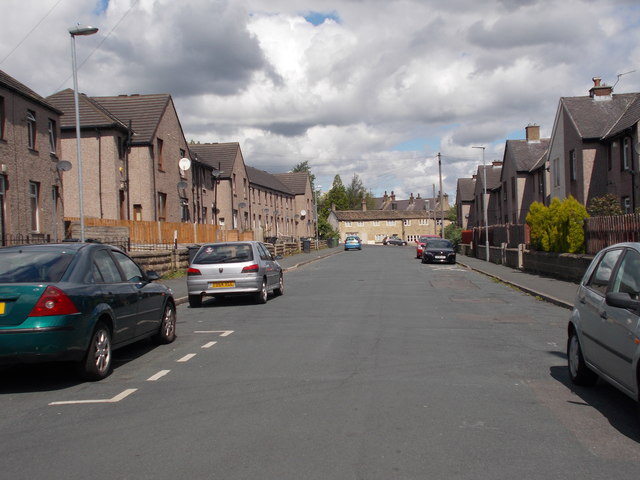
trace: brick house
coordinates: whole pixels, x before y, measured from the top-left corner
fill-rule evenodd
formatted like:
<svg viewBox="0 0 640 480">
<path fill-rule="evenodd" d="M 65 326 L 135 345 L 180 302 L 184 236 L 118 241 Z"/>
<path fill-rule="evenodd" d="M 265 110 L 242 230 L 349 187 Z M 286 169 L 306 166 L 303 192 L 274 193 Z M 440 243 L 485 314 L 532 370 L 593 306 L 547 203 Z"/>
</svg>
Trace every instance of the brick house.
<svg viewBox="0 0 640 480">
<path fill-rule="evenodd" d="M 246 166 L 250 187 L 250 210 L 249 214 L 250 224 L 257 239 L 263 240 L 273 237 L 295 237 L 294 227 L 296 222 L 295 215 L 295 194 L 276 176 L 262 170 Z"/>
<path fill-rule="evenodd" d="M 288 173 L 272 174 L 277 178 L 292 192 L 295 197 L 292 214 L 292 236 L 297 237 L 311 237 L 315 236 L 316 227 L 315 214 L 315 200 L 309 176 L 307 172 L 290 172 Z"/>
<path fill-rule="evenodd" d="M 59 168 L 61 158 L 60 125 L 61 111 L 25 85 L 0 70 L 0 238 L 3 246 L 14 242 L 50 240 L 56 241 L 63 239 L 63 206 L 61 201 L 62 187 L 62 172 Z"/>
<path fill-rule="evenodd" d="M 456 202 L 457 224 L 459 227 L 465 230 L 474 225 L 474 220 L 473 215 L 475 212 L 474 207 L 475 195 L 474 197 L 476 179 L 475 176 L 471 178 L 461 178 L 457 180 L 456 195 Z"/>
<path fill-rule="evenodd" d="M 600 78 L 595 77 L 588 96 L 560 98 L 549 146 L 548 160 L 550 171 L 550 196 L 563 199 L 571 195 L 586 207 L 592 199 L 611 193 L 618 195 L 624 210 L 633 212 L 639 203 L 635 174 L 637 170 L 637 154 L 634 147 L 638 144 L 638 122 L 640 118 L 640 93 L 614 94 L 611 86 L 602 85 Z"/>
<path fill-rule="evenodd" d="M 83 193 L 85 217 L 141 220 L 148 221 L 189 222 L 198 217 L 194 202 L 194 192 L 190 169 L 183 170 L 179 166 L 180 159 L 189 157 L 189 152 L 171 95 L 166 94 L 126 95 L 102 97 L 79 96 L 84 189 Z M 49 100 L 63 111 L 62 145 L 63 153 L 74 164 L 76 159 L 75 122 L 73 91 L 69 89 L 50 96 Z M 67 207 L 65 216 L 79 216 L 77 181 L 72 181 L 76 174 L 72 168 L 69 178 L 65 178 L 64 200 Z"/>
<path fill-rule="evenodd" d="M 501 181 L 502 162 L 495 161 L 490 165 L 480 165 L 477 170 L 474 194 L 473 211 L 469 216 L 473 218 L 474 223 L 469 225 L 469 228 L 484 226 L 484 206 L 483 202 L 485 175 L 486 172 L 487 212 L 487 217 L 488 225 L 500 224 L 502 216 L 501 211 Z"/>
<path fill-rule="evenodd" d="M 540 139 L 540 127 L 536 125 L 528 125 L 526 129 L 526 140 L 506 140 L 500 181 L 501 185 L 501 203 L 500 207 L 501 217 L 498 223 L 524 224 L 531 204 L 539 198 L 539 184 L 532 172 L 540 160 L 546 157 L 550 139 Z"/>
</svg>

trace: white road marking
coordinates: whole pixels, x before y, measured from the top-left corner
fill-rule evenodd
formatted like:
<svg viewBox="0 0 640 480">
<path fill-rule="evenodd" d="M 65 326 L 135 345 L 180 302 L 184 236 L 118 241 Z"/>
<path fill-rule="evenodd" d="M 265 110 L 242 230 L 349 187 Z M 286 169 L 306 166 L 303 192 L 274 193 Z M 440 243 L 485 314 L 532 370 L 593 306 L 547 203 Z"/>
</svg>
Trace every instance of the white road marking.
<svg viewBox="0 0 640 480">
<path fill-rule="evenodd" d="M 147 381 L 155 381 L 166 375 L 171 371 L 169 370 L 162 370 L 147 379 Z"/>
<path fill-rule="evenodd" d="M 218 342 L 212 341 L 205 344 L 200 348 L 205 349 L 212 347 Z"/>
<path fill-rule="evenodd" d="M 65 401 L 53 402 L 49 403 L 50 406 L 61 405 L 91 404 L 102 403 L 117 403 L 136 391 L 138 390 L 134 388 L 132 389 L 128 389 L 110 399 L 92 400 Z"/>
<path fill-rule="evenodd" d="M 228 330 L 224 331 L 196 331 L 193 333 L 200 333 L 204 334 L 213 333 L 217 333 L 221 334 L 218 336 L 223 337 L 225 337 L 230 335 L 235 332 L 233 331 Z"/>
<path fill-rule="evenodd" d="M 192 354 L 188 354 L 181 358 L 182 359 L 177 360 L 177 362 L 183 362 L 181 363 L 187 362 L 191 359 L 197 355 L 194 353 L 190 353 Z"/>
</svg>

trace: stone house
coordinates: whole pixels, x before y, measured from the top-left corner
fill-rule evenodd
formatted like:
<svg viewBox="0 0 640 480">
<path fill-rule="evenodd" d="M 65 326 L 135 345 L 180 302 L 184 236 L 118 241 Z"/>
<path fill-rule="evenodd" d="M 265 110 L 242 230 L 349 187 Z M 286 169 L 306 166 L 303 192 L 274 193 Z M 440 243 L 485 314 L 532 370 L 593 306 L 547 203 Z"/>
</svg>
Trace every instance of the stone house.
<svg viewBox="0 0 640 480">
<path fill-rule="evenodd" d="M 79 96 L 84 189 L 83 193 L 85 217 L 176 222 L 191 222 L 199 216 L 194 203 L 194 193 L 190 169 L 184 169 L 179 166 L 180 159 L 189 159 L 189 151 L 172 98 L 167 94 L 125 95 L 101 97 Z M 76 149 L 73 91 L 69 89 L 50 96 L 49 100 L 63 111 L 62 140 L 63 154 L 75 165 Z M 65 216 L 79 217 L 77 179 L 77 169 L 72 168 L 65 180 L 64 198 L 66 207 Z"/>
<path fill-rule="evenodd" d="M 290 172 L 273 174 L 277 178 L 285 185 L 294 196 L 292 235 L 298 238 L 303 237 L 314 237 L 316 229 L 315 195 L 312 189 L 310 178 L 307 172 Z"/>
<path fill-rule="evenodd" d="M 61 240 L 64 233 L 62 195 L 62 158 L 60 124 L 62 112 L 27 86 L 0 70 L 0 239 L 2 245 L 30 241 Z"/>
<path fill-rule="evenodd" d="M 475 220 L 473 216 L 474 212 L 475 188 L 476 179 L 475 176 L 471 178 L 461 178 L 457 180 L 456 195 L 456 203 L 457 225 L 464 230 L 471 228 L 474 224 Z"/>
<path fill-rule="evenodd" d="M 217 177 L 214 193 L 213 209 L 215 213 L 215 221 L 222 230 L 253 230 L 256 239 L 262 239 L 273 237 L 290 237 L 313 236 L 315 231 L 313 194 L 307 173 L 272 174 L 246 165 L 238 142 L 221 143 L 190 144 L 190 151 L 196 162 L 210 167 Z"/>
<path fill-rule="evenodd" d="M 531 204 L 539 198 L 538 190 L 540 186 L 532 172 L 537 163 L 546 156 L 549 144 L 549 139 L 540 139 L 540 127 L 536 125 L 528 125 L 526 129 L 526 140 L 507 140 L 505 147 L 501 172 L 500 208 L 501 216 L 499 223 L 524 224 Z"/>
<path fill-rule="evenodd" d="M 638 187 L 635 175 L 637 169 L 638 122 L 640 118 L 640 93 L 613 94 L 613 87 L 601 84 L 601 79 L 595 77 L 588 96 L 574 97 L 562 97 L 559 102 L 550 141 L 548 157 L 550 172 L 549 196 L 563 199 L 571 195 L 587 207 L 592 199 L 611 193 L 618 195 L 623 209 L 628 212 L 633 211 L 638 207 Z"/>
<path fill-rule="evenodd" d="M 480 165 L 477 170 L 474 194 L 473 209 L 472 216 L 474 223 L 469 225 L 469 228 L 485 226 L 484 219 L 484 203 L 483 203 L 485 179 L 486 177 L 486 185 L 487 217 L 488 225 L 500 224 L 502 219 L 501 204 L 501 180 L 502 162 L 495 161 L 490 165 Z"/>
</svg>

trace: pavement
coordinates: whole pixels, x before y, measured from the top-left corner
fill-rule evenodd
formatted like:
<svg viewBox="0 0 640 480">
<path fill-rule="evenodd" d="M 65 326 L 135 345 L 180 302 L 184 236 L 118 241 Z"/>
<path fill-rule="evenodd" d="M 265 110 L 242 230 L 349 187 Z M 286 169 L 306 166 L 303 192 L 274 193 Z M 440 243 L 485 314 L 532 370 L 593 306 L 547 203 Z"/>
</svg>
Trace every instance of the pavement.
<svg viewBox="0 0 640 480">
<path fill-rule="evenodd" d="M 457 263 L 462 266 L 486 275 L 531 295 L 564 308 L 572 309 L 576 294 L 578 285 L 575 283 L 564 281 L 541 275 L 528 273 L 517 269 L 484 261 L 473 257 L 457 255 Z M 329 256 L 342 252 L 341 247 L 327 249 L 313 250 L 308 253 L 300 253 L 285 257 L 279 261 L 285 272 L 290 271 L 312 262 L 318 261 Z M 186 303 L 188 299 L 187 294 L 186 277 L 172 279 L 165 279 L 160 281 L 172 288 L 177 304 Z"/>
</svg>

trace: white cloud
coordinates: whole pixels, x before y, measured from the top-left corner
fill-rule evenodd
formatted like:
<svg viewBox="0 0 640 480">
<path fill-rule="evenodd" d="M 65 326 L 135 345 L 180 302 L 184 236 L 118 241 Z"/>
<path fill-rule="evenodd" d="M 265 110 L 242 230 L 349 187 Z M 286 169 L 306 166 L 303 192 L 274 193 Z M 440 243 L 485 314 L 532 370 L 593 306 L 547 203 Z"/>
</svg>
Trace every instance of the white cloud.
<svg viewBox="0 0 640 480">
<path fill-rule="evenodd" d="M 482 2 L 471 0 L 185 0 L 109 0 L 106 10 L 98 8 L 106 2 L 39 0 L 39 10 L 23 0 L 4 0 L 0 22 L 0 62 L 0 68 L 44 96 L 71 86 L 68 26 L 78 23 L 100 26 L 99 35 L 77 39 L 78 59 L 89 57 L 80 69 L 80 89 L 91 96 L 133 93 L 172 93 L 187 140 L 240 142 L 247 164 L 267 170 L 284 171 L 306 159 L 312 166 L 320 184 L 328 188 L 337 173 L 348 183 L 355 172 L 377 194 L 393 190 L 400 197 L 414 193 L 429 197 L 438 181 L 436 154 L 442 152 L 445 191 L 454 196 L 457 178 L 475 174 L 481 155 L 471 146 L 486 145 L 486 161 L 500 159 L 507 135 L 523 137 L 526 124 L 538 123 L 544 136 L 550 133 L 559 96 L 586 95 L 594 75 L 613 85 L 620 73 L 639 70 L 621 78 L 616 92 L 640 91 L 640 9 L 636 1 L 594 2 L 587 0 L 498 0 Z M 396 146 L 427 144 L 424 149 L 407 151 Z M 325 14 L 326 20 L 316 26 L 304 18 L 314 12 L 314 23 Z"/>
</svg>

